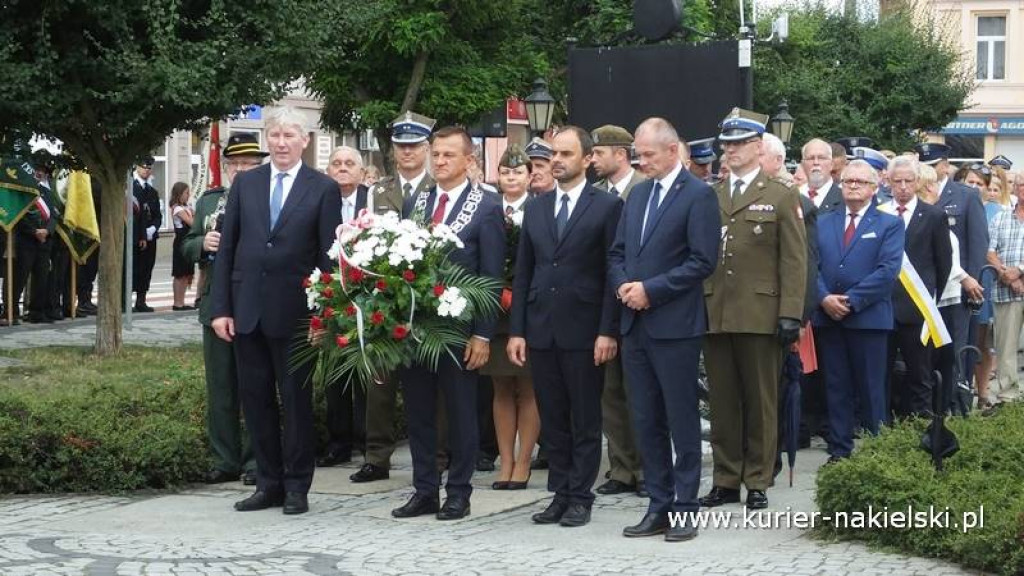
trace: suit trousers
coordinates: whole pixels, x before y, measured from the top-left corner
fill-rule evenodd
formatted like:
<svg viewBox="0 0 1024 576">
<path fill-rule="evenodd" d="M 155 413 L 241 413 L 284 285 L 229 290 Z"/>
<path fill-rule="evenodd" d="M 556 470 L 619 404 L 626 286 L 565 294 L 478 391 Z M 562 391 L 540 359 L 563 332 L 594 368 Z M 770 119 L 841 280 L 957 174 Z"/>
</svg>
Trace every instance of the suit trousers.
<svg viewBox="0 0 1024 576">
<path fill-rule="evenodd" d="M 326 401 L 326 422 L 329 438 L 326 452 L 340 456 L 350 456 L 355 449 L 362 450 L 366 432 L 366 392 L 363 385 L 355 382 L 346 383 L 336 382 L 328 385 L 324 393 Z M 371 382 L 368 386 L 377 386 Z"/>
<path fill-rule="evenodd" d="M 365 462 L 386 469 L 390 469 L 390 459 L 395 449 L 396 442 L 395 431 L 395 424 L 397 413 L 397 376 L 393 374 L 385 378 L 382 384 L 371 383 L 366 387 L 365 440 L 366 445 Z"/>
<path fill-rule="evenodd" d="M 592 488 L 597 478 L 601 462 L 601 394 L 604 383 L 604 367 L 594 366 L 594 350 L 537 349 L 530 348 L 530 366 L 541 423 L 541 432 L 549 461 L 548 490 L 555 493 L 555 499 L 562 502 L 591 505 L 594 499 Z"/>
<path fill-rule="evenodd" d="M 824 350 L 823 358 L 829 417 L 829 454 L 839 457 L 847 457 L 852 453 L 854 446 L 854 431 L 859 419 L 861 425 L 872 434 L 877 434 L 881 423 L 885 420 L 886 355 L 890 330 L 851 329 L 831 327 L 814 327 L 820 346 Z"/>
<path fill-rule="evenodd" d="M 649 513 L 694 512 L 699 509 L 698 496 L 702 460 L 700 421 L 698 406 L 698 369 L 702 339 L 698 337 L 681 339 L 655 339 L 648 337 L 642 314 L 638 314 L 630 332 L 623 339 L 622 361 L 629 390 L 629 400 L 637 443 L 642 460 L 647 490 L 650 494 Z"/>
<path fill-rule="evenodd" d="M 14 256 L 13 299 L 10 303 L 5 301 L 6 306 L 11 307 L 16 319 L 20 316 L 19 302 L 21 302 L 23 294 L 27 297 L 26 289 L 29 279 L 37 273 L 43 274 L 43 258 L 42 245 L 33 238 L 15 235 L 13 243 Z M 4 298 L 6 299 L 6 286 Z"/>
<path fill-rule="evenodd" d="M 241 420 L 241 401 L 239 395 L 239 384 L 233 345 L 218 338 L 212 328 L 203 325 L 203 345 L 207 398 L 207 432 L 213 454 L 214 467 L 218 470 L 232 474 L 256 469 L 256 464 L 251 445 L 248 439 L 243 436 Z"/>
<path fill-rule="evenodd" d="M 258 323 L 253 332 L 235 335 L 234 347 L 243 411 L 257 463 L 258 489 L 273 492 L 282 491 L 307 494 L 312 481 L 315 464 L 315 448 L 312 397 L 313 382 L 308 381 L 309 365 L 291 372 L 289 349 L 292 341 L 290 337 L 274 339 L 263 334 L 261 327 Z"/>
<path fill-rule="evenodd" d="M 134 248 L 133 272 L 132 281 L 133 291 L 143 298 L 150 288 L 153 269 L 154 269 L 157 251 L 157 240 L 148 241 L 145 249 L 139 249 L 137 245 Z"/>
<path fill-rule="evenodd" d="M 923 345 L 920 338 L 923 322 L 912 324 L 897 323 L 889 339 L 888 390 L 889 408 L 886 414 L 893 413 L 898 417 L 925 416 L 931 413 L 935 379 L 933 373 L 933 347 Z M 893 377 L 894 367 L 897 349 L 906 367 L 906 373 L 902 383 L 898 384 Z"/>
<path fill-rule="evenodd" d="M 50 257 L 50 263 L 51 273 L 49 285 L 47 311 L 52 314 L 60 314 L 66 309 L 69 313 L 71 308 L 70 285 L 70 273 L 71 257 L 69 249 L 63 239 L 58 236 L 53 238 Z"/>
<path fill-rule="evenodd" d="M 742 482 L 749 490 L 766 490 L 772 481 L 777 445 L 778 390 L 784 351 L 776 335 L 726 333 L 707 335 L 704 346 L 705 365 L 709 380 L 709 400 L 711 412 L 711 442 L 714 464 L 714 485 L 737 490 Z"/>
<path fill-rule="evenodd" d="M 478 372 L 465 370 L 448 355 L 441 355 L 436 371 L 432 372 L 424 366 L 417 365 L 403 371 L 400 376 L 405 403 L 407 424 L 414 469 L 413 483 L 417 493 L 432 497 L 437 494 L 440 481 L 437 462 L 438 440 L 438 391 L 442 392 L 448 429 L 448 447 L 451 455 L 448 467 L 446 490 L 448 496 L 459 495 L 469 498 L 472 492 L 471 480 L 475 467 L 478 446 L 477 397 Z M 457 358 L 462 358 L 464 349 L 452 350 Z"/>
<path fill-rule="evenodd" d="M 1012 401 L 1018 399 L 1022 394 L 1019 375 L 1018 356 L 1021 332 L 1024 327 L 1024 301 L 1012 301 L 995 303 L 995 342 L 998 365 L 998 378 L 994 383 L 990 383 L 990 394 L 995 395 L 995 400 L 999 402 Z"/>
<path fill-rule="evenodd" d="M 30 293 L 27 308 L 30 314 L 44 316 L 49 314 L 50 292 L 53 276 L 51 265 L 51 256 L 54 245 L 54 239 L 49 237 L 47 241 L 37 245 L 35 258 L 31 260 L 30 278 Z"/>
<path fill-rule="evenodd" d="M 952 338 L 952 344 L 940 348 L 933 356 L 933 366 L 939 370 L 942 378 L 941 383 L 944 389 L 945 396 L 948 400 L 947 404 L 952 401 L 954 389 L 958 380 L 965 380 L 964 364 L 958 353 L 969 342 L 971 315 L 965 305 L 959 303 L 946 306 L 940 308 L 940 313 Z M 939 390 L 935 389 L 933 393 L 937 402 Z M 934 403 L 930 403 L 928 407 L 933 407 Z"/>
<path fill-rule="evenodd" d="M 626 484 L 633 484 L 643 480 L 642 466 L 636 446 L 629 408 L 627 391 L 620 357 L 617 357 L 607 363 L 605 369 L 605 384 L 601 399 L 603 430 L 608 442 L 608 456 L 610 467 L 609 478 Z"/>
</svg>

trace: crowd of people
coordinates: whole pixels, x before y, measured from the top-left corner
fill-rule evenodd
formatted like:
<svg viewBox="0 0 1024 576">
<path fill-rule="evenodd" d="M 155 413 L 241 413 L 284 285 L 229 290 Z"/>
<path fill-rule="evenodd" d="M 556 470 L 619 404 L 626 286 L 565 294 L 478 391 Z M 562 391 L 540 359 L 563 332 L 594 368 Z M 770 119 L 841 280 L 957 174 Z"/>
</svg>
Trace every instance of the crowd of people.
<svg viewBox="0 0 1024 576">
<path fill-rule="evenodd" d="M 208 395 L 208 431 L 215 461 L 208 482 L 243 481 L 257 490 L 234 507 L 241 512 L 282 506 L 285 514 L 305 513 L 314 469 L 364 459 L 349 481 L 372 482 L 389 478 L 401 389 L 414 468 L 412 497 L 392 512 L 396 519 L 431 514 L 444 521 L 470 515 L 473 471 L 496 471 L 491 490 L 524 490 L 534 469 L 546 467 L 552 500 L 531 518 L 536 524 L 586 525 L 596 494 L 635 493 L 649 503 L 639 522 L 622 530 L 625 537 L 663 536 L 670 542 L 696 537 L 696 525 L 669 523 L 669 513 L 743 502 L 751 509 L 765 508 L 779 467 L 781 372 L 790 361 L 802 365 L 803 419 L 798 442 L 803 448 L 814 434 L 826 440 L 830 464 L 852 455 L 858 434 L 875 434 L 888 422 L 943 412 L 990 411 L 1020 395 L 1017 352 L 1024 313 L 1024 174 L 1012 174 L 1006 157 L 954 167 L 945 144 L 922 143 L 903 153 L 875 149 L 867 138 L 812 139 L 800 146 L 800 163 L 789 173 L 784 143 L 765 131 L 767 117 L 736 108 L 721 122 L 719 134 L 686 142 L 666 119 L 648 118 L 636 128 L 560 126 L 549 138 L 509 146 L 500 160 L 495 192 L 487 188 L 471 137 L 459 126 L 434 130 L 434 120 L 408 111 L 392 123 L 393 176 L 377 177 L 353 147 L 335 148 L 324 174 L 301 163 L 309 134 L 297 112 L 283 107 L 267 119 L 267 152 L 252 134 L 234 134 L 223 149 L 226 187 L 205 192 L 190 210 L 187 186 L 172 193 L 176 232 L 175 278 L 188 283 L 197 264 L 201 275 L 199 306 Z M 499 318 L 475 318 L 463 350 L 431 367 L 415 365 L 368 386 L 333 386 L 326 389 L 328 444 L 316 455 L 312 392 L 303 369 L 290 369 L 290 342 L 308 310 L 301 282 L 315 266 L 328 271 L 336 226 L 365 212 L 425 215 L 424 226 L 455 222 L 464 245 L 450 257 L 470 272 L 500 280 L 506 288 Z M 708 379 L 713 475 L 711 491 L 698 496 L 702 456 L 698 381 L 703 368 Z M 159 217 L 159 205 L 148 207 L 145 162 L 137 170 L 140 261 L 157 239 L 144 217 Z M 597 488 L 603 437 L 607 438 L 609 470 Z M 147 277 L 139 277 L 136 307 L 145 306 Z M 981 356 L 960 353 L 975 344 Z"/>
</svg>

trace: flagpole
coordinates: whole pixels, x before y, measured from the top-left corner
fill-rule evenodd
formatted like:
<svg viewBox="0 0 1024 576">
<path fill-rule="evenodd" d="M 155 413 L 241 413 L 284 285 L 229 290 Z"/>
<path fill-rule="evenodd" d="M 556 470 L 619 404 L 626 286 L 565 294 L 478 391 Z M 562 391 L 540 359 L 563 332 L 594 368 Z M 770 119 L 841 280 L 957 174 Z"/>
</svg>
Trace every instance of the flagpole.
<svg viewBox="0 0 1024 576">
<path fill-rule="evenodd" d="M 14 304 L 13 299 L 13 284 L 14 280 L 13 267 L 13 231 L 8 229 L 6 243 L 6 278 L 5 282 L 7 310 L 6 310 L 8 326 L 14 326 L 13 308 Z"/>
<path fill-rule="evenodd" d="M 73 258 L 71 258 L 71 284 L 70 288 L 71 292 L 71 317 L 72 319 L 76 317 L 77 307 L 77 272 L 78 262 Z"/>
</svg>

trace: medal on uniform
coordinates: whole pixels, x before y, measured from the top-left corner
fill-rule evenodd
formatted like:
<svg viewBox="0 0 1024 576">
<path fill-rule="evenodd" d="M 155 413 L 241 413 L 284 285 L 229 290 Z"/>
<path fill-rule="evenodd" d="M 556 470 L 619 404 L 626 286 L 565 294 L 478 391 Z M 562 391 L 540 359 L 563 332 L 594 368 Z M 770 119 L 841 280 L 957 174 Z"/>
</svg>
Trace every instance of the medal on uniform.
<svg viewBox="0 0 1024 576">
<path fill-rule="evenodd" d="M 758 235 L 762 234 L 763 230 L 760 224 L 756 224 L 753 229 L 753 234 Z"/>
</svg>

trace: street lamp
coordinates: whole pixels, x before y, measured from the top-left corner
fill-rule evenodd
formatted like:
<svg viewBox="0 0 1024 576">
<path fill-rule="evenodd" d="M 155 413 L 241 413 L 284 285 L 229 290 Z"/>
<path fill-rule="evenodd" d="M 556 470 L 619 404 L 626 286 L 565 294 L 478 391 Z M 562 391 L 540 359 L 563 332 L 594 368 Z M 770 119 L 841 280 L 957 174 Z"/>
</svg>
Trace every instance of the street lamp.
<svg viewBox="0 0 1024 576">
<path fill-rule="evenodd" d="M 556 101 L 548 92 L 547 82 L 543 78 L 539 78 L 534 81 L 531 94 L 524 99 L 530 129 L 534 134 L 543 134 L 549 127 L 551 123 L 555 107 Z"/>
<path fill-rule="evenodd" d="M 794 123 L 794 118 L 789 114 L 787 101 L 783 100 L 779 105 L 776 113 L 770 122 L 771 126 L 771 133 L 777 137 L 788 147 L 791 139 Z"/>
</svg>

